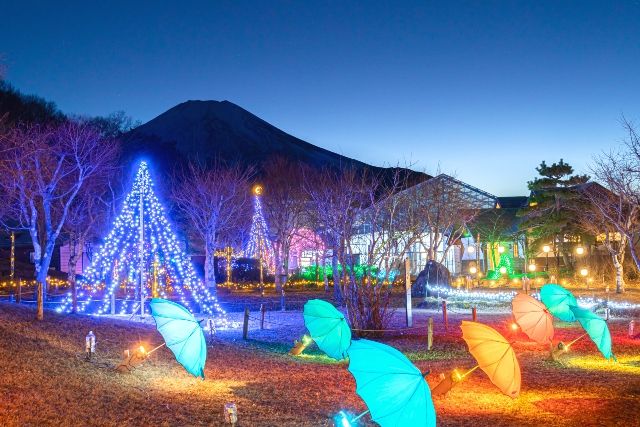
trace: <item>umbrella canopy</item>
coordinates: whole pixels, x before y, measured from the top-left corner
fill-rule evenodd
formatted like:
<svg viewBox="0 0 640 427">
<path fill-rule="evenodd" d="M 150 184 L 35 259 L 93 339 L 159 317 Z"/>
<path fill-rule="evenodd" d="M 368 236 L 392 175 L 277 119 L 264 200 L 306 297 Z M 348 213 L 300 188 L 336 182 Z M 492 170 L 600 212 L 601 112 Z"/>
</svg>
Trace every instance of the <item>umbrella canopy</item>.
<svg viewBox="0 0 640 427">
<path fill-rule="evenodd" d="M 600 351 L 606 359 L 610 359 L 614 356 L 612 352 L 612 341 L 609 329 L 606 321 L 589 310 L 574 306 L 571 309 L 576 318 Z"/>
<path fill-rule="evenodd" d="M 553 318 L 551 314 L 544 304 L 529 295 L 523 294 L 517 294 L 512 302 L 512 312 L 515 320 L 525 334 L 532 340 L 540 344 L 550 344 L 554 335 Z"/>
<path fill-rule="evenodd" d="M 179 304 L 163 299 L 155 298 L 150 301 L 151 312 L 156 322 L 157 329 L 163 337 L 167 346 L 174 354 L 177 361 L 190 373 L 195 376 L 204 378 L 204 367 L 207 355 L 206 343 L 203 331 L 199 323 L 187 309 Z"/>
<path fill-rule="evenodd" d="M 343 314 L 339 311 L 331 304 L 325 301 L 317 299 L 313 299 L 308 301 L 304 306 L 303 316 L 304 316 L 305 325 L 309 331 L 312 338 L 321 350 L 331 357 L 337 360 L 343 360 L 346 356 L 347 350 L 351 344 L 351 330 Z"/>
<path fill-rule="evenodd" d="M 505 394 L 514 398 L 519 395 L 521 384 L 521 373 L 518 361 L 511 345 L 502 335 L 492 328 L 486 325 L 476 322 L 462 321 L 461 330 L 462 328 L 463 338 L 467 344 L 470 352 L 477 361 L 479 366 L 488 376 L 493 383 Z"/>
<path fill-rule="evenodd" d="M 371 414 L 372 419 L 383 427 L 390 426 L 412 426 L 419 427 L 436 425 L 436 415 L 431 397 L 431 393 L 422 373 L 399 351 L 387 345 L 364 339 L 353 341 L 348 351 L 349 359 L 349 370 L 355 378 L 357 387 L 356 391 L 365 402 Z"/>
<path fill-rule="evenodd" d="M 541 300 L 550 312 L 561 320 L 567 322 L 572 322 L 576 320 L 574 315 L 571 310 L 571 306 L 578 306 L 576 299 L 572 293 L 564 288 L 556 284 L 548 284 L 541 287 L 540 296 Z"/>
</svg>

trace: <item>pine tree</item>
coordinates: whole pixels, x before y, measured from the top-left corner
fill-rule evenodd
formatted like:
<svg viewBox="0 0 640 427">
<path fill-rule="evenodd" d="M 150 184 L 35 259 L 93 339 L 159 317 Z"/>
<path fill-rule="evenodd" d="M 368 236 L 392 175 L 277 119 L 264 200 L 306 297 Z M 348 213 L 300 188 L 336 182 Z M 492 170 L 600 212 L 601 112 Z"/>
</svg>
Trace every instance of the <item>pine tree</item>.
<svg viewBox="0 0 640 427">
<path fill-rule="evenodd" d="M 110 232 L 93 258 L 80 283 L 88 291 L 88 295 L 79 294 L 79 298 L 87 297 L 80 305 L 81 311 L 94 310 L 95 314 L 144 312 L 144 302 L 148 297 L 177 298 L 184 305 L 191 310 L 199 309 L 209 314 L 224 314 L 224 312 L 196 274 L 190 259 L 181 246 L 153 189 L 153 184 L 146 161 L 140 163 L 131 192 L 126 196 L 121 213 L 115 220 Z M 102 293 L 102 302 L 97 309 L 93 307 L 93 297 Z M 68 299 L 61 311 L 69 306 Z"/>
<path fill-rule="evenodd" d="M 574 218 L 575 209 L 583 201 L 575 188 L 589 181 L 589 175 L 574 175 L 574 169 L 561 158 L 559 162 L 548 166 L 544 160 L 536 169 L 540 176 L 528 182 L 528 187 L 531 192 L 528 207 L 518 214 L 525 218 L 519 227 L 526 231 L 528 236 L 532 241 L 532 248 L 538 249 L 545 244 L 555 245 L 556 253 L 563 256 L 566 266 L 570 266 L 568 254 L 570 253 L 570 242 L 580 241 L 586 239 L 578 223 Z"/>
</svg>

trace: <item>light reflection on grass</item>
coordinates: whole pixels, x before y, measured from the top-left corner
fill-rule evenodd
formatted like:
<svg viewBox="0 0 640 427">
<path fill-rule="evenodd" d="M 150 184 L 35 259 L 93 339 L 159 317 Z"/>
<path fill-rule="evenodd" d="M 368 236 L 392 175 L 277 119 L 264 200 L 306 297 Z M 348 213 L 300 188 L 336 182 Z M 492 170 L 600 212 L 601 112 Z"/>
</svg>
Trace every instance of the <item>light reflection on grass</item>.
<svg viewBox="0 0 640 427">
<path fill-rule="evenodd" d="M 588 370 L 594 370 L 616 372 L 629 374 L 640 375 L 640 355 L 628 356 L 618 356 L 618 362 L 611 360 L 610 362 L 599 355 L 586 355 L 584 356 L 575 356 L 567 358 L 564 362 L 569 367 L 578 368 Z"/>
</svg>

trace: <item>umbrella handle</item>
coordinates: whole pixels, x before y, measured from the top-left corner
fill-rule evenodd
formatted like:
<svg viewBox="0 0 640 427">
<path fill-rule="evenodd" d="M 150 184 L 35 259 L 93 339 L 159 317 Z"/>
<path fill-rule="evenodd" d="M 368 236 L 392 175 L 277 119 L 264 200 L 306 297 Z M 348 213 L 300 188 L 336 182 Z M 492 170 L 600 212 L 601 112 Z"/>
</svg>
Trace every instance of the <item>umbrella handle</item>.
<svg viewBox="0 0 640 427">
<path fill-rule="evenodd" d="M 350 423 L 357 421 L 359 419 L 370 412 L 370 410 L 366 410 L 366 411 L 360 414 L 354 418 L 350 420 Z"/>
<path fill-rule="evenodd" d="M 146 353 L 146 355 L 147 357 L 160 348 L 166 345 L 166 343 L 164 343 L 158 346 Z"/>
<path fill-rule="evenodd" d="M 579 340 L 583 338 L 588 334 L 586 333 L 585 333 L 574 340 L 568 343 L 565 347 L 568 348 L 572 345 Z"/>
<path fill-rule="evenodd" d="M 476 366 L 472 368 L 468 371 L 461 375 L 459 380 L 461 381 L 462 380 L 473 372 L 480 367 L 478 366 L 480 365 L 476 365 Z"/>
</svg>

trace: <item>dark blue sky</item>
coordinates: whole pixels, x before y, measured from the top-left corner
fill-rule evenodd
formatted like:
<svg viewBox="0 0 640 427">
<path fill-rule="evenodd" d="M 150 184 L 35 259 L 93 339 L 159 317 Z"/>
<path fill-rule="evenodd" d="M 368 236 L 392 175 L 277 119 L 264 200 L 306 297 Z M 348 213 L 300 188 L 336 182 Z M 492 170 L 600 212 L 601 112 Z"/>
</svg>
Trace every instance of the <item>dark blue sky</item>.
<svg viewBox="0 0 640 427">
<path fill-rule="evenodd" d="M 121 110 L 144 122 L 186 99 L 229 99 L 287 132 L 328 149 L 378 165 L 410 162 L 432 173 L 438 168 L 497 195 L 523 195 L 539 161 L 564 159 L 584 171 L 593 154 L 616 145 L 624 137 L 619 121 L 621 114 L 640 121 L 640 2 L 479 1 L 438 3 L 399 1 L 328 2 L 214 1 L 197 2 L 83 1 L 3 2 L 0 12 L 0 50 L 9 80 L 21 90 L 51 99 L 65 112 L 96 115 Z"/>
</svg>

